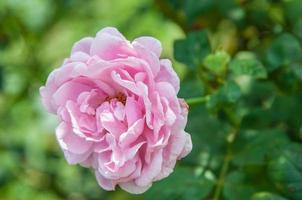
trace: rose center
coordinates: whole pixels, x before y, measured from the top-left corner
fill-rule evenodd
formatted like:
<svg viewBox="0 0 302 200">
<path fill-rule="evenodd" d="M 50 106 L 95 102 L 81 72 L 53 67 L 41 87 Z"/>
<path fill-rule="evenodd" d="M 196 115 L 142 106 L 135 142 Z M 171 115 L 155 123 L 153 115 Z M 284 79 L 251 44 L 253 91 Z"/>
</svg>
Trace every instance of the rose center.
<svg viewBox="0 0 302 200">
<path fill-rule="evenodd" d="M 124 105 L 125 105 L 126 101 L 127 98 L 125 94 L 121 92 L 118 92 L 115 96 L 111 97 L 113 96 L 108 96 L 105 98 L 105 102 L 106 101 L 110 102 L 111 100 L 115 99 L 120 102 Z"/>
</svg>

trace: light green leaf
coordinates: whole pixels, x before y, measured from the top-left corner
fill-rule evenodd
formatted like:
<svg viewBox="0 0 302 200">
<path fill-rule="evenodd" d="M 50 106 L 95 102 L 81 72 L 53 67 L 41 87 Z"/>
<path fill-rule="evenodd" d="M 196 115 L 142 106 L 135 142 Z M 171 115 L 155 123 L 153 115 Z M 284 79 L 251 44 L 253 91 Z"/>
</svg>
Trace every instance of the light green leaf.
<svg viewBox="0 0 302 200">
<path fill-rule="evenodd" d="M 267 74 L 266 70 L 260 61 L 255 58 L 234 58 L 236 59 L 232 60 L 229 66 L 230 70 L 231 71 L 233 75 L 238 76 L 242 75 L 246 75 L 250 76 L 254 78 L 259 78 L 259 79 L 268 77 L 267 76 Z"/>
<path fill-rule="evenodd" d="M 283 197 L 276 194 L 275 194 L 268 192 L 257 192 L 259 193 L 255 193 L 252 197 L 251 200 L 287 200 L 287 199 Z"/>
<path fill-rule="evenodd" d="M 218 75 L 224 74 L 227 68 L 226 67 L 229 61 L 230 61 L 230 57 L 226 52 L 222 51 L 218 51 L 218 52 L 209 55 L 205 58 L 203 63 L 206 68 L 212 72 Z"/>
</svg>

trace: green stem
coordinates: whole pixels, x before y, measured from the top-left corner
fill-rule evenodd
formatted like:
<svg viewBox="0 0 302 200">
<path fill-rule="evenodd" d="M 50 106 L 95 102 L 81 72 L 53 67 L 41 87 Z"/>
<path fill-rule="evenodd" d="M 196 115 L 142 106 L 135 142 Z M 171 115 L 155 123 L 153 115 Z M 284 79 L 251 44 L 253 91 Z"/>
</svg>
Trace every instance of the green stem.
<svg viewBox="0 0 302 200">
<path fill-rule="evenodd" d="M 209 96 L 204 96 L 202 97 L 197 97 L 186 99 L 186 101 L 189 106 L 193 106 L 193 105 L 205 103 L 207 100 L 208 102 Z"/>
<path fill-rule="evenodd" d="M 232 159 L 233 154 L 232 149 L 233 148 L 232 146 L 237 136 L 239 131 L 239 127 L 237 127 L 228 135 L 227 142 L 227 151 L 225 156 L 224 159 L 223 165 L 219 174 L 219 176 L 216 187 L 214 191 L 214 193 L 213 200 L 219 200 L 220 198 L 221 192 L 224 184 L 225 178 L 228 172 L 230 162 Z"/>
</svg>

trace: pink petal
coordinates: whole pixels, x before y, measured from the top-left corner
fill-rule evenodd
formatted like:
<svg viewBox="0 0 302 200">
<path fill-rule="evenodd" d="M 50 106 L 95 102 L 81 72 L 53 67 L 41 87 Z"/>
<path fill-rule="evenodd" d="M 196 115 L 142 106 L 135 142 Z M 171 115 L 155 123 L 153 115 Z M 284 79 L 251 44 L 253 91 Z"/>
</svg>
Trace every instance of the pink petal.
<svg viewBox="0 0 302 200">
<path fill-rule="evenodd" d="M 146 119 L 142 118 L 138 120 L 127 130 L 127 131 L 120 135 L 119 141 L 119 145 L 122 147 L 123 147 L 127 146 L 133 142 L 142 134 L 144 127 L 145 120 Z"/>
<path fill-rule="evenodd" d="M 97 114 L 99 114 L 99 118 L 101 122 L 102 127 L 112 134 L 117 137 L 119 137 L 119 135 L 126 131 L 126 128 L 124 124 L 116 119 L 113 114 L 109 107 L 109 103 L 108 102 L 104 102 L 101 107 L 97 109 Z"/>
<path fill-rule="evenodd" d="M 130 91 L 135 94 L 140 95 L 140 91 L 138 90 L 135 82 L 123 79 L 122 78 L 120 74 L 115 71 L 112 71 L 111 75 L 113 80 L 114 81 L 121 86 L 126 89 Z"/>
<path fill-rule="evenodd" d="M 70 100 L 77 102 L 76 101 L 78 97 L 82 92 L 91 90 L 91 86 L 85 85 L 81 83 L 74 81 L 69 81 L 64 84 L 54 93 L 53 98 L 56 105 L 60 105 L 64 106 L 67 101 Z"/>
<path fill-rule="evenodd" d="M 137 178 L 135 182 L 137 185 L 145 187 L 151 184 L 152 184 L 154 178 L 160 173 L 163 160 L 162 151 L 163 150 L 159 150 L 159 151 L 153 153 L 153 157 L 150 164 L 149 165 L 145 165 L 143 168 L 141 176 Z"/>
<path fill-rule="evenodd" d="M 127 120 L 128 127 L 129 126 L 130 126 L 139 119 L 142 118 L 142 112 L 141 105 L 136 101 L 135 101 L 133 97 L 128 96 L 126 101 L 125 108 L 125 112 Z"/>
<path fill-rule="evenodd" d="M 88 142 L 84 139 L 80 137 L 73 133 L 72 128 L 71 126 L 66 124 L 65 122 L 61 122 L 59 126 L 57 127 L 56 132 L 57 139 L 62 149 L 69 151 L 76 154 L 82 154 L 88 151 L 90 148 L 92 144 L 92 142 Z"/>
<path fill-rule="evenodd" d="M 127 182 L 119 183 L 119 186 L 124 190 L 130 193 L 135 194 L 141 194 L 148 190 L 151 186 L 151 184 L 150 184 L 146 186 L 139 186 L 132 181 Z"/>
<path fill-rule="evenodd" d="M 97 36 L 97 37 L 105 33 L 108 34 L 113 35 L 123 40 L 127 40 L 126 39 L 115 27 L 106 27 L 102 29 L 96 34 Z"/>
<path fill-rule="evenodd" d="M 95 171 L 95 175 L 98 183 L 102 188 L 108 191 L 116 190 L 115 189 L 116 183 L 115 183 L 111 180 L 105 178 L 97 171 Z"/>
<path fill-rule="evenodd" d="M 77 51 L 71 55 L 70 59 L 74 62 L 86 62 L 90 57 L 88 54 L 80 51 Z"/>
<path fill-rule="evenodd" d="M 143 99 L 144 104 L 145 106 L 146 122 L 149 128 L 152 129 L 153 129 L 152 120 L 152 105 L 148 95 L 148 88 L 144 83 L 140 82 L 138 82 L 137 84 L 139 91 L 140 89 L 141 96 Z"/>
<path fill-rule="evenodd" d="M 142 37 L 137 38 L 133 41 L 136 42 L 137 42 L 141 44 L 142 46 L 150 51 L 151 51 L 158 57 L 160 56 L 162 49 L 160 41 L 152 37 L 144 36 Z"/>
<path fill-rule="evenodd" d="M 127 57 L 131 55 L 135 55 L 135 51 L 132 48 L 130 44 L 125 38 L 121 37 L 117 30 L 115 31 L 111 28 L 103 30 L 102 30 L 98 32 L 91 47 L 90 52 L 91 55 L 97 55 L 101 58 L 105 60 L 111 60 L 117 58 L 123 57 Z"/>
<path fill-rule="evenodd" d="M 148 49 L 147 49 L 139 43 L 137 42 L 133 42 L 132 44 L 138 55 L 136 56 L 139 58 L 147 62 L 152 72 L 153 76 L 157 77 L 156 76 L 158 73 L 160 69 L 160 64 L 158 56 L 152 52 Z"/>
<path fill-rule="evenodd" d="M 92 145 L 92 143 L 84 141 L 85 140 L 79 137 L 74 134 L 73 133 L 70 126 L 63 122 L 61 122 L 61 124 L 57 127 L 56 132 L 57 140 L 63 151 L 66 159 L 69 164 L 76 164 L 85 162 L 91 153 L 90 149 Z"/>
<path fill-rule="evenodd" d="M 190 134 L 189 134 L 185 132 L 184 132 L 186 139 L 185 145 L 181 153 L 178 158 L 179 159 L 186 157 L 191 151 L 192 149 L 192 142 Z"/>
<path fill-rule="evenodd" d="M 125 116 L 125 106 L 120 102 L 116 102 L 112 109 L 114 114 L 115 118 L 121 121 L 124 120 Z"/>
<path fill-rule="evenodd" d="M 93 41 L 93 38 L 91 37 L 86 37 L 80 40 L 81 41 L 76 42 L 72 48 L 72 54 L 74 54 L 76 52 L 83 52 L 89 54 L 91 45 Z"/>
<path fill-rule="evenodd" d="M 40 91 L 42 103 L 48 111 L 55 114 L 57 112 L 57 108 L 58 108 L 53 101 L 52 97 L 53 93 L 57 90 L 57 86 L 55 82 L 55 78 L 59 70 L 53 70 L 49 75 L 46 82 L 45 86 L 40 87 L 39 91 Z"/>
<path fill-rule="evenodd" d="M 158 180 L 159 180 L 166 177 L 171 173 L 172 173 L 177 159 L 180 158 L 180 154 L 181 154 L 184 148 L 187 141 L 186 139 L 187 139 L 185 134 L 184 131 L 182 131 L 171 135 L 170 138 L 168 146 L 164 149 L 163 156 L 163 163 L 161 171 L 155 179 Z"/>
<path fill-rule="evenodd" d="M 160 70 L 157 76 L 156 77 L 156 82 L 169 82 L 174 88 L 176 92 L 177 93 L 178 93 L 180 86 L 180 81 L 178 76 L 172 67 L 172 64 L 170 60 L 168 59 L 161 59 L 160 62 Z"/>
</svg>

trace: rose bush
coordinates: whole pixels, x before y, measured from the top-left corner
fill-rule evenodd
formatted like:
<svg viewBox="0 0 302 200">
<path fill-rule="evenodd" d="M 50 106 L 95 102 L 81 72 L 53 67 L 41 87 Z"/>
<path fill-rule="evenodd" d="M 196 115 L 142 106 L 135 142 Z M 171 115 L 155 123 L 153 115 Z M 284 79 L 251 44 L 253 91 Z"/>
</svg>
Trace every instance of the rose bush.
<svg viewBox="0 0 302 200">
<path fill-rule="evenodd" d="M 73 46 L 70 57 L 66 59 L 60 68 L 54 70 L 49 76 L 45 86 L 41 87 L 40 91 L 43 103 L 48 111 L 58 115 L 60 123 L 56 130 L 56 136 L 59 144 L 69 164 L 77 164 L 94 169 L 97 180 L 100 186 L 107 190 L 114 190 L 117 185 L 130 193 L 141 193 L 147 190 L 153 182 L 166 177 L 172 172 L 177 160 L 182 158 L 190 152 L 192 147 L 190 135 L 184 131 L 187 121 L 188 107 L 185 101 L 176 97 L 179 90 L 179 79 L 172 67 L 169 59 L 160 59 L 161 45 L 159 41 L 151 37 L 140 37 L 131 42 L 125 39 L 123 35 L 114 28 L 105 28 L 98 32 L 95 38 L 90 37 L 84 38 Z"/>
</svg>

